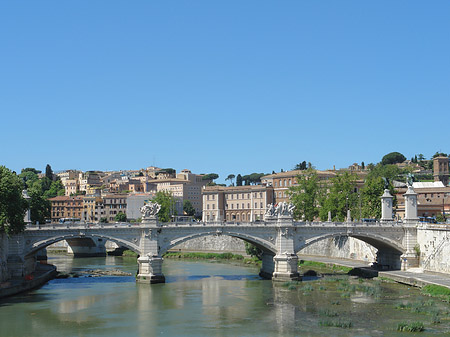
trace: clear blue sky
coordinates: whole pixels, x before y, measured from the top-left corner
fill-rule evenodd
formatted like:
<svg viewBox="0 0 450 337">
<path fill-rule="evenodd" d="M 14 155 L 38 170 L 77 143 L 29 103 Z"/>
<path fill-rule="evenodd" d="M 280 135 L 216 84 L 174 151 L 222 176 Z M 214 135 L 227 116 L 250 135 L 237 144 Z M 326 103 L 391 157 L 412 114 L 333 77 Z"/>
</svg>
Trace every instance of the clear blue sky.
<svg viewBox="0 0 450 337">
<path fill-rule="evenodd" d="M 377 163 L 386 152 L 399 151 L 409 158 L 421 152 L 428 158 L 438 151 L 449 152 L 450 88 L 450 1 L 444 1 L 214 1 L 4 1 L 0 3 L 0 163 L 17 172 L 27 166 L 43 170 L 48 162 L 55 171 L 72 168 L 87 170 L 137 169 L 152 165 L 180 170 L 188 168 L 197 173 L 217 172 L 222 180 L 229 174 L 287 170 L 303 160 L 310 161 L 319 169 L 346 167 L 354 162 Z"/>
</svg>

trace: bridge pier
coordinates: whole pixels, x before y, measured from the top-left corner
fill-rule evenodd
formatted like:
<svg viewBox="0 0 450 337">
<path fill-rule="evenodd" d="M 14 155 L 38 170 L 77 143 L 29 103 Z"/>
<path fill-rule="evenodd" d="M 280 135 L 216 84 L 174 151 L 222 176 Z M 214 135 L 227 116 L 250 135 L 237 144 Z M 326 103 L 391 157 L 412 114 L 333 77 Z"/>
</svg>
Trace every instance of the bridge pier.
<svg viewBox="0 0 450 337">
<path fill-rule="evenodd" d="M 290 281 L 299 279 L 298 266 L 298 256 L 295 254 L 290 254 L 286 253 L 284 254 L 276 255 L 273 259 L 275 263 L 275 269 L 272 280 L 282 282 Z"/>
<path fill-rule="evenodd" d="M 138 258 L 138 263 L 139 271 L 137 276 L 136 281 L 140 283 L 146 283 L 150 284 L 161 283 L 165 283 L 165 277 L 162 272 L 162 265 L 163 261 L 162 257 L 158 256 L 144 256 Z"/>
<path fill-rule="evenodd" d="M 268 279 L 272 279 L 275 268 L 274 255 L 270 253 L 266 252 L 263 252 L 262 259 L 262 263 L 259 275 L 263 278 Z"/>
</svg>

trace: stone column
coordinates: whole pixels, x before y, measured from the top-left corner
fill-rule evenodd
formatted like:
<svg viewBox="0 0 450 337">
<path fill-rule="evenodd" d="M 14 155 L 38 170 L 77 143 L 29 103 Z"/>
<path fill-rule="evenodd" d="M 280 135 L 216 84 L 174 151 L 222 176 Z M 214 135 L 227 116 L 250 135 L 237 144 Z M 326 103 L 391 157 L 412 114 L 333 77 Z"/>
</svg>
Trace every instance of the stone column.
<svg viewBox="0 0 450 337">
<path fill-rule="evenodd" d="M 393 219 L 392 214 L 393 216 L 393 197 L 388 189 L 385 189 L 383 194 L 381 198 L 382 214 L 381 221 L 383 222 L 388 221 L 392 221 Z"/>
<path fill-rule="evenodd" d="M 412 187 L 413 186 L 408 186 L 407 192 L 404 194 L 405 202 L 405 215 L 404 219 L 408 222 L 415 222 L 418 220 L 417 211 L 417 195 Z"/>
<path fill-rule="evenodd" d="M 347 223 L 351 223 L 352 221 L 351 214 L 351 210 L 347 210 L 347 217 L 346 221 Z"/>
</svg>

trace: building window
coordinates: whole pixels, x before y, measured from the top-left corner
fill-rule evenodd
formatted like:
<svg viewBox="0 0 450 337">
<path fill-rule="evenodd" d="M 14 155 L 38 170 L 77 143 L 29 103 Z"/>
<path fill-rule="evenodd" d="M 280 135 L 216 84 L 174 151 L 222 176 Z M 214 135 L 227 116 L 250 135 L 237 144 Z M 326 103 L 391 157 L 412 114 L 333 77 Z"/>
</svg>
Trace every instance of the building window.
<svg viewBox="0 0 450 337">
<path fill-rule="evenodd" d="M 250 203 L 248 203 L 247 206 L 248 209 L 250 209 Z"/>
<path fill-rule="evenodd" d="M 257 202 L 256 201 L 254 205 L 256 205 L 253 207 L 257 208 Z"/>
<path fill-rule="evenodd" d="M 245 207 L 244 203 L 242 203 L 242 209 L 246 208 Z"/>
</svg>

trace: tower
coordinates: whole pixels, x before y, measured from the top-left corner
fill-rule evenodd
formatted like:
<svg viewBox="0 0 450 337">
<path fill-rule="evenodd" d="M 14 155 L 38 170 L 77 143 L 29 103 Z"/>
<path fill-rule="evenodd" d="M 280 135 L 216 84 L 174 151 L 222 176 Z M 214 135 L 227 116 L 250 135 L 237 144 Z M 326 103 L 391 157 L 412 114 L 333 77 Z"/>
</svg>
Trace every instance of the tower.
<svg viewBox="0 0 450 337">
<path fill-rule="evenodd" d="M 447 186 L 449 182 L 449 158 L 444 156 L 438 156 L 433 159 L 433 171 L 434 181 L 440 181 L 445 185 L 443 186 Z"/>
</svg>

